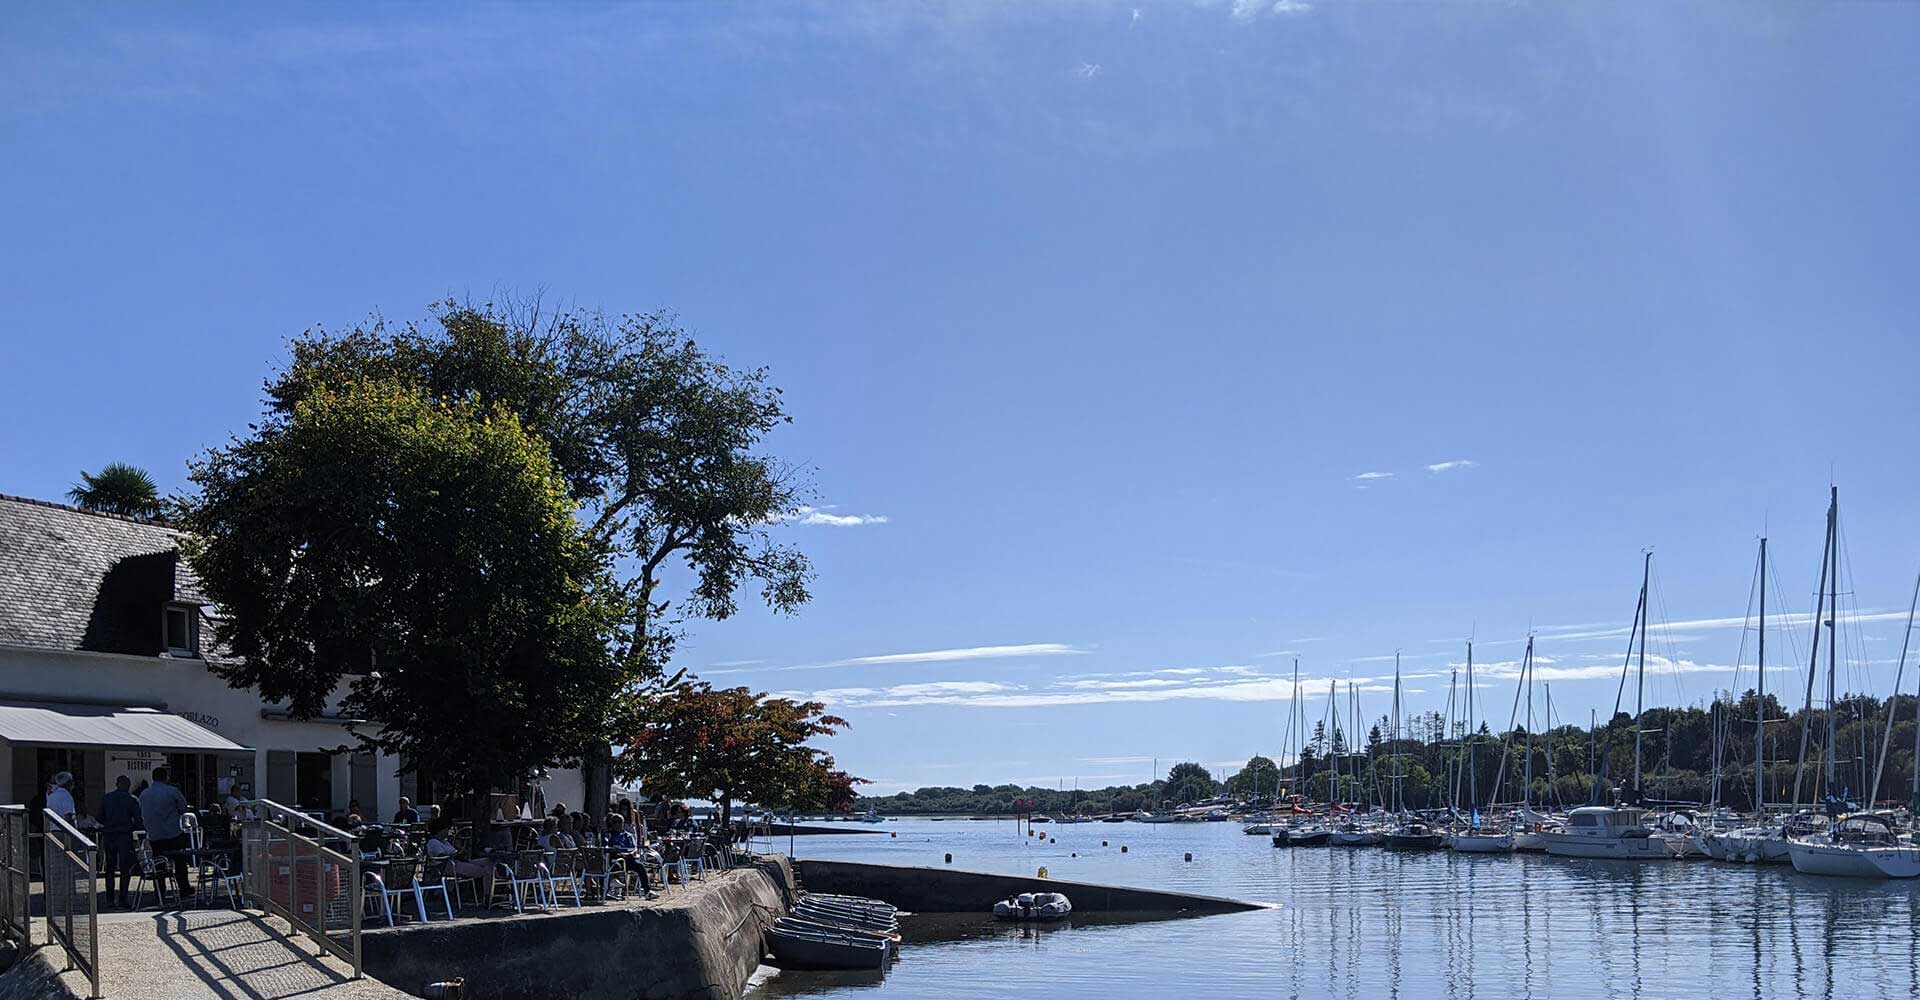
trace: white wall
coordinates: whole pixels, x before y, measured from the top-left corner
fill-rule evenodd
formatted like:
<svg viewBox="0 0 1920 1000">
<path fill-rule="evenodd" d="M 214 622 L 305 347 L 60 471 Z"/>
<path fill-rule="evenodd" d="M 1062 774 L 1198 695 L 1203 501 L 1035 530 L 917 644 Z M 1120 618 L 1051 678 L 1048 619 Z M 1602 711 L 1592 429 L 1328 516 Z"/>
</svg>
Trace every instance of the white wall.
<svg viewBox="0 0 1920 1000">
<path fill-rule="evenodd" d="M 330 750 L 354 740 L 343 725 L 262 718 L 263 704 L 253 690 L 232 688 L 209 672 L 203 660 L 30 649 L 0 645 L 0 700 L 106 700 L 132 704 L 164 703 L 167 711 L 185 715 L 229 740 L 255 750 L 254 782 L 256 795 L 266 795 L 267 750 L 306 752 Z M 376 803 L 368 819 L 390 820 L 399 799 L 398 759 L 382 754 L 376 757 Z M 552 769 L 544 787 L 548 805 L 564 802 L 572 809 L 584 811 L 584 783 L 579 769 Z M 344 809 L 351 794 L 347 755 L 335 758 L 332 788 L 335 809 Z M 0 797 L 11 798 L 11 753 L 0 753 Z"/>
</svg>

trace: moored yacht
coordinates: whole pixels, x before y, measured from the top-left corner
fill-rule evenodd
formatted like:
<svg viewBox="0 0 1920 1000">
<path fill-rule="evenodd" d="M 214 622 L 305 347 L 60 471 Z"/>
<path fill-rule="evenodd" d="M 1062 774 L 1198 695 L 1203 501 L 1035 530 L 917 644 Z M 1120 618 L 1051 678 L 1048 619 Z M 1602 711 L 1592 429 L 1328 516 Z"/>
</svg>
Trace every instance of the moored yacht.
<svg viewBox="0 0 1920 1000">
<path fill-rule="evenodd" d="M 1827 833 L 1795 838 L 1789 842 L 1789 853 L 1794 869 L 1800 873 L 1827 876 L 1873 878 L 1912 878 L 1920 876 L 1920 847 L 1901 840 L 1888 817 L 1873 813 L 1857 813 L 1835 822 Z"/>
<path fill-rule="evenodd" d="M 1556 856 L 1626 860 L 1670 860 L 1678 856 L 1666 837 L 1648 828 L 1642 821 L 1642 810 L 1630 807 L 1586 806 L 1572 810 L 1563 829 L 1538 833 L 1538 840 L 1548 853 Z"/>
</svg>

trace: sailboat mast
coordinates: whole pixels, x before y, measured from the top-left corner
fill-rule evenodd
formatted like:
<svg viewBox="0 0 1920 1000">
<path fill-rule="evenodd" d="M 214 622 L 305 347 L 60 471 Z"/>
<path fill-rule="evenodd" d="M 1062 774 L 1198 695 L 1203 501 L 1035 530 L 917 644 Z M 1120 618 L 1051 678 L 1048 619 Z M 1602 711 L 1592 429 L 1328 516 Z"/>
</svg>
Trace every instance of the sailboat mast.
<svg viewBox="0 0 1920 1000">
<path fill-rule="evenodd" d="M 1395 657 L 1395 669 L 1392 711 L 1389 727 L 1389 752 L 1397 757 L 1400 750 L 1399 743 L 1400 733 L 1399 728 L 1402 709 L 1401 699 L 1400 654 L 1396 650 Z M 1393 799 L 1392 808 L 1395 813 L 1399 813 L 1401 806 L 1401 778 L 1400 769 L 1396 767 L 1393 782 Z M 1916 766 L 1916 781 L 1920 783 L 1920 766 Z M 1916 738 L 1920 740 L 1920 727 L 1917 727 Z"/>
<path fill-rule="evenodd" d="M 1796 768 L 1792 806 L 1797 811 L 1801 803 L 1801 792 L 1810 741 L 1813 697 L 1820 648 L 1821 632 L 1820 624 L 1824 618 L 1827 589 L 1826 584 L 1831 567 L 1829 562 L 1834 524 L 1837 512 L 1837 486 L 1830 504 L 1827 521 L 1829 544 L 1823 546 L 1819 584 L 1816 591 L 1816 605 L 1813 621 L 1812 638 L 1807 677 L 1799 752 Z"/>
<path fill-rule="evenodd" d="M 1523 774 L 1523 813 L 1530 811 L 1530 798 L 1534 756 L 1534 718 L 1532 714 L 1532 670 L 1534 643 L 1534 638 L 1530 635 L 1526 646 L 1523 670 L 1525 674 L 1526 696 L 1526 759 Z"/>
<path fill-rule="evenodd" d="M 1765 819 L 1765 776 L 1766 772 L 1765 729 L 1767 710 L 1766 703 L 1765 672 L 1767 573 L 1767 538 L 1763 536 L 1760 540 L 1758 653 L 1757 658 L 1757 697 L 1755 727 L 1755 776 L 1754 801 L 1756 814 Z"/>
<path fill-rule="evenodd" d="M 1641 781 L 1642 759 L 1645 663 L 1647 637 L 1650 623 L 1649 590 L 1651 550 L 1645 554 L 1643 561 L 1643 583 L 1640 594 L 1641 624 L 1639 643 L 1634 740 L 1633 802 L 1636 806 L 1642 802 L 1642 788 Z"/>
<path fill-rule="evenodd" d="M 1828 538 L 1830 560 L 1832 569 L 1828 576 L 1828 603 L 1826 625 L 1828 632 L 1827 744 L 1825 766 L 1826 792 L 1827 796 L 1835 796 L 1838 714 L 1836 695 L 1837 635 L 1836 631 L 1838 614 L 1837 601 L 1838 554 L 1837 549 L 1837 486 L 1833 486 Z"/>
<path fill-rule="evenodd" d="M 1473 741 L 1475 736 L 1473 710 L 1474 695 L 1472 643 L 1470 639 L 1466 644 L 1466 676 L 1465 707 L 1467 750 L 1468 803 L 1470 822 L 1477 827 L 1477 769 L 1475 765 L 1474 746 Z"/>
</svg>

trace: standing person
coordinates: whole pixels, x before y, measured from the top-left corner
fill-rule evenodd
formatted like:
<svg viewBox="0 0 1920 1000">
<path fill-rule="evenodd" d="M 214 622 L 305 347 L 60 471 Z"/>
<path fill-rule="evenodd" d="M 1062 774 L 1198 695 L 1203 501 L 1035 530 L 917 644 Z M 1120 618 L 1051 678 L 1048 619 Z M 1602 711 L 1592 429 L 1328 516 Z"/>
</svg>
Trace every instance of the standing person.
<svg viewBox="0 0 1920 1000">
<path fill-rule="evenodd" d="M 71 791 L 73 777 L 71 773 L 63 770 L 53 775 L 51 787 L 47 791 L 45 808 L 71 823 L 75 820 L 77 812 L 76 804 Z"/>
<path fill-rule="evenodd" d="M 170 771 L 166 766 L 153 768 L 150 785 L 139 797 L 139 806 L 151 849 L 158 855 L 168 851 L 184 851 L 192 846 L 182 827 L 181 818 L 192 810 L 190 805 L 179 789 L 170 784 Z M 183 900 L 190 889 L 188 878 L 189 865 L 186 856 L 177 854 L 172 857 L 173 874 L 178 883 L 176 902 Z M 166 870 L 161 868 L 159 881 L 164 881 Z"/>
<path fill-rule="evenodd" d="M 114 894 L 115 872 L 119 875 L 116 905 L 124 909 L 130 907 L 129 890 L 134 874 L 136 853 L 133 833 L 141 819 L 141 807 L 130 790 L 132 781 L 123 774 L 117 777 L 115 789 L 103 797 L 100 813 L 102 844 L 106 866 L 106 886 L 109 893 Z"/>
</svg>

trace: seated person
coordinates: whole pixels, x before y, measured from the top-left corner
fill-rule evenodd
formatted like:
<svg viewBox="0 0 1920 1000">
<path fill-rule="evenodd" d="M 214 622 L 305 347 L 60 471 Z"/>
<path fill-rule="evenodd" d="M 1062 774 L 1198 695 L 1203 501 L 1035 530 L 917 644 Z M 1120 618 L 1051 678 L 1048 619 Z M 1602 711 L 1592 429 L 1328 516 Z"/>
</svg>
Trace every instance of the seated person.
<svg viewBox="0 0 1920 1000">
<path fill-rule="evenodd" d="M 494 875 L 494 866 L 484 862 L 460 858 L 453 842 L 451 832 L 453 825 L 451 818 L 441 817 L 429 824 L 425 853 L 428 859 L 448 859 L 447 871 L 451 875 L 476 880 L 480 898 L 483 902 L 491 898 Z"/>
<path fill-rule="evenodd" d="M 607 816 L 608 831 L 604 839 L 606 848 L 615 856 L 635 856 L 648 857 L 649 863 L 660 863 L 657 855 L 641 851 L 633 833 L 625 829 L 624 821 L 618 813 Z M 655 894 L 646 865 L 634 864 L 629 867 L 638 874 L 640 886 L 649 898 Z"/>
<path fill-rule="evenodd" d="M 391 821 L 396 824 L 416 824 L 421 822 L 420 814 L 413 806 L 409 798 L 402 795 L 398 801 L 398 808 Z"/>
<path fill-rule="evenodd" d="M 552 837 L 553 849 L 560 850 L 571 850 L 580 845 L 574 833 L 575 826 L 574 817 L 570 814 L 557 818 L 555 831 Z"/>
<path fill-rule="evenodd" d="M 561 847 L 560 820 L 552 816 L 548 816 L 544 820 L 539 832 L 535 838 L 535 844 L 541 850 L 551 852 Z"/>
</svg>

